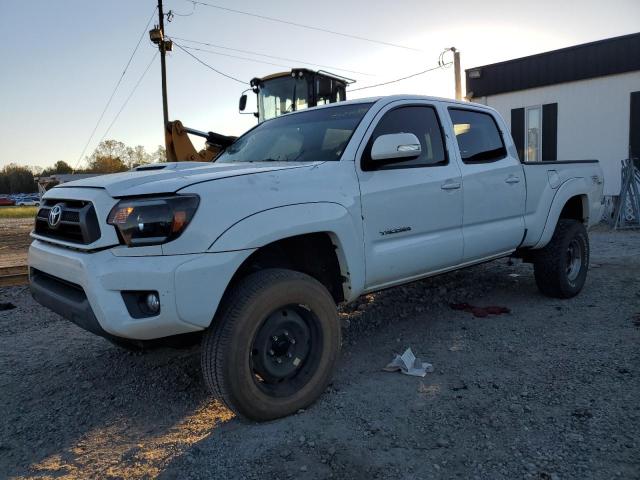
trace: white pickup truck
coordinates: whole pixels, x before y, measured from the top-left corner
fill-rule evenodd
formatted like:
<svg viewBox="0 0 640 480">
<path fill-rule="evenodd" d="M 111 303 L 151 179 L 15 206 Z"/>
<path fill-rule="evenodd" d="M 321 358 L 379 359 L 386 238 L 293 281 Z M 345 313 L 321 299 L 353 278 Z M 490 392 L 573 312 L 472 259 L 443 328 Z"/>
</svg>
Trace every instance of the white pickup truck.
<svg viewBox="0 0 640 480">
<path fill-rule="evenodd" d="M 184 338 L 201 338 L 202 368 L 207 387 L 237 413 L 260 421 L 287 415 L 312 403 L 326 388 L 338 359 L 341 337 L 336 305 L 367 293 L 501 257 L 514 256 L 533 263 L 536 283 L 544 294 L 564 299 L 576 295 L 584 285 L 589 259 L 588 227 L 601 219 L 603 176 L 598 161 L 562 161 L 522 164 L 503 120 L 491 107 L 421 96 L 393 96 L 344 102 L 291 113 L 260 124 L 236 140 L 211 163 L 152 164 L 129 172 L 90 178 L 59 186 L 47 192 L 37 216 L 29 256 L 31 291 L 38 302 L 88 330 L 121 345 L 164 344 Z"/>
</svg>

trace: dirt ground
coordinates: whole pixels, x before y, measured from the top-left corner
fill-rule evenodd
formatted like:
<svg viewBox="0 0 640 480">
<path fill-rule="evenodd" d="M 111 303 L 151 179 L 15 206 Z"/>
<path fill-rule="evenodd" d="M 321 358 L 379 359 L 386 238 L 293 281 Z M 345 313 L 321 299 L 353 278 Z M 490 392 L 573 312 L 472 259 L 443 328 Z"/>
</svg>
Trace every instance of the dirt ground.
<svg viewBox="0 0 640 480">
<path fill-rule="evenodd" d="M 5 267 L 26 265 L 27 261 L 27 249 L 31 241 L 29 234 L 33 228 L 34 221 L 32 217 L 22 219 L 0 219 L 0 268 Z"/>
<path fill-rule="evenodd" d="M 542 479 L 640 478 L 640 232 L 592 233 L 592 267 L 582 294 L 566 302 L 542 297 L 536 290 L 530 266 L 502 260 L 364 297 L 343 312 L 344 336 L 342 358 L 333 383 L 317 403 L 294 416 L 260 425 L 235 418 L 205 393 L 200 375 L 198 348 L 129 354 L 34 304 L 24 287 L 0 289 L 0 302 L 13 302 L 17 308 L 0 313 L 0 478 L 112 478 L 213 479 L 254 478 L 421 479 L 425 478 Z M 433 363 L 435 371 L 420 379 L 380 370 L 394 355 L 410 345 L 420 358 Z M 511 314 L 481 318 L 449 308 L 450 301 L 509 307 Z"/>
</svg>

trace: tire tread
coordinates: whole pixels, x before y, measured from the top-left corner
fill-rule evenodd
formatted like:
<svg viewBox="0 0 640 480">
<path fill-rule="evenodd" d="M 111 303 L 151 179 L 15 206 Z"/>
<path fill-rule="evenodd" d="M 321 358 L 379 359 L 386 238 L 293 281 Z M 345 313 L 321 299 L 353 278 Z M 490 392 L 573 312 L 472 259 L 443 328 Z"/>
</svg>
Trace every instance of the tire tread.
<svg viewBox="0 0 640 480">
<path fill-rule="evenodd" d="M 567 289 L 562 280 L 565 274 L 560 270 L 565 267 L 560 260 L 565 255 L 563 243 L 564 239 L 568 236 L 584 232 L 586 243 L 586 248 L 585 253 L 587 267 L 589 262 L 589 247 L 588 238 L 583 224 L 577 220 L 567 219 L 560 219 L 552 237 L 548 244 L 537 252 L 534 263 L 534 274 L 537 286 L 542 293 L 548 296 L 558 298 L 569 298 L 577 294 L 583 286 L 581 284 L 577 292 Z"/>
<path fill-rule="evenodd" d="M 232 334 L 233 326 L 237 318 L 241 313 L 241 306 L 251 301 L 260 291 L 263 286 L 283 280 L 299 279 L 307 281 L 310 277 L 302 273 L 291 270 L 274 268 L 262 270 L 252 273 L 235 285 L 223 301 L 221 307 L 213 319 L 212 326 L 206 331 L 202 341 L 201 366 L 205 383 L 214 396 L 237 415 L 244 416 L 235 406 L 235 402 L 225 382 L 225 357 L 226 347 L 233 341 Z"/>
</svg>

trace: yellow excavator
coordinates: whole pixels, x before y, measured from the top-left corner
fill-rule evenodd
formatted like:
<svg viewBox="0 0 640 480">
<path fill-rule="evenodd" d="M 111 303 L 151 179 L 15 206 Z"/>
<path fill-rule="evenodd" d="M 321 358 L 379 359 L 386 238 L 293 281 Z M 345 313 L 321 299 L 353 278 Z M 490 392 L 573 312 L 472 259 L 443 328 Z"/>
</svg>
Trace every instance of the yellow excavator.
<svg viewBox="0 0 640 480">
<path fill-rule="evenodd" d="M 337 102 L 346 100 L 346 87 L 355 81 L 322 70 L 318 71 L 302 68 L 297 68 L 287 72 L 276 73 L 260 78 L 253 78 L 250 83 L 251 88 L 244 91 L 239 99 L 239 111 L 244 114 L 247 106 L 247 92 L 251 91 L 256 94 L 257 111 L 248 113 L 255 115 L 259 123 L 284 114 L 314 106 Z M 237 137 L 202 131 L 184 126 L 180 121 L 176 120 L 168 123 L 165 131 L 167 162 L 196 161 L 208 162 L 213 160 L 223 150 L 234 142 Z M 205 139 L 205 148 L 199 151 L 195 148 L 188 135 L 195 135 Z"/>
<path fill-rule="evenodd" d="M 234 142 L 237 137 L 230 136 L 226 136 L 212 132 L 206 132 L 186 127 L 178 120 L 168 123 L 165 131 L 166 141 L 166 154 L 167 162 L 180 162 L 189 161 L 210 162 L 223 150 Z M 205 148 L 199 151 L 197 151 L 188 135 L 189 134 L 205 138 Z"/>
</svg>

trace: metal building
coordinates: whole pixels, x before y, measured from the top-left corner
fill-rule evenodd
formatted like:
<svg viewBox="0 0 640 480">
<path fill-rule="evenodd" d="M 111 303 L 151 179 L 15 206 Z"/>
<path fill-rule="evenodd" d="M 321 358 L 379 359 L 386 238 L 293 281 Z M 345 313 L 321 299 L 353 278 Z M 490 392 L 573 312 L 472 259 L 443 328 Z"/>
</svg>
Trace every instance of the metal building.
<svg viewBox="0 0 640 480">
<path fill-rule="evenodd" d="M 467 99 L 496 108 L 503 116 L 509 125 L 521 158 L 526 161 L 545 161 L 579 159 L 600 159 L 605 175 L 605 195 L 618 195 L 621 187 L 621 160 L 631 157 L 640 158 L 640 32 L 579 45 L 489 65 L 466 69 Z"/>
</svg>

